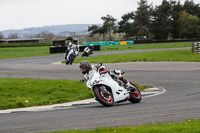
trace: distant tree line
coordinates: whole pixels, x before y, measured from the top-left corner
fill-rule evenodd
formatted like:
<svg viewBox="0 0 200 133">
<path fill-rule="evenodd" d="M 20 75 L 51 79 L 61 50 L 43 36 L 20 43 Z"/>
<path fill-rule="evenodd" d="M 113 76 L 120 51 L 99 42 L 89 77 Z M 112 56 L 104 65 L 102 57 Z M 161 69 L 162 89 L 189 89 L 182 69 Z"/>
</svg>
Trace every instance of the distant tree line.
<svg viewBox="0 0 200 133">
<path fill-rule="evenodd" d="M 37 34 L 29 36 L 27 35 L 23 38 L 45 38 L 46 42 L 50 42 L 54 39 L 58 37 L 61 37 L 47 31 L 44 31 Z M 20 38 L 18 34 L 16 33 L 13 33 L 9 34 L 7 38 L 10 39 L 15 39 Z M 0 31 L 0 39 L 3 39 L 4 37 L 2 33 Z"/>
<path fill-rule="evenodd" d="M 148 4 L 147 0 L 140 0 L 137 7 L 136 11 L 132 11 L 123 15 L 119 21 L 110 15 L 109 14 L 105 16 L 101 17 L 103 24 L 102 26 L 93 25 L 88 27 L 89 35 L 84 35 L 70 34 L 69 36 L 80 38 L 84 38 L 88 41 L 123 40 L 130 39 L 134 39 L 134 37 L 146 37 L 146 39 L 166 40 L 167 39 L 193 39 L 200 38 L 200 3 L 195 4 L 193 0 L 186 0 L 182 5 L 180 0 L 163 0 L 161 4 L 154 7 L 152 4 Z M 63 38 L 66 36 L 59 36 L 54 34 L 47 31 L 42 32 L 35 35 L 27 36 L 24 38 L 45 38 L 47 42 L 51 42 L 54 38 Z M 20 38 L 17 33 L 11 33 L 7 38 L 12 39 Z M 0 39 L 4 38 L 3 34 L 0 31 Z"/>
<path fill-rule="evenodd" d="M 116 18 L 114 18 L 110 15 L 105 16 L 100 18 L 104 21 L 102 26 L 93 25 L 88 27 L 88 30 L 90 37 L 94 37 L 98 35 L 102 36 L 102 40 L 106 40 L 106 35 L 108 40 L 114 40 L 113 36 L 114 37 L 125 39 L 136 36 L 144 36 L 148 39 L 155 39 L 159 40 L 170 39 L 183 39 L 200 38 L 200 3 L 195 4 L 193 0 L 186 0 L 183 5 L 180 1 L 174 0 L 163 0 L 161 4 L 157 6 L 153 7 L 152 4 L 148 4 L 147 0 L 141 0 L 138 3 L 138 7 L 136 11 L 133 11 L 123 15 L 118 23 Z"/>
<path fill-rule="evenodd" d="M 3 39 L 4 38 L 3 33 L 0 32 L 0 39 Z"/>
</svg>

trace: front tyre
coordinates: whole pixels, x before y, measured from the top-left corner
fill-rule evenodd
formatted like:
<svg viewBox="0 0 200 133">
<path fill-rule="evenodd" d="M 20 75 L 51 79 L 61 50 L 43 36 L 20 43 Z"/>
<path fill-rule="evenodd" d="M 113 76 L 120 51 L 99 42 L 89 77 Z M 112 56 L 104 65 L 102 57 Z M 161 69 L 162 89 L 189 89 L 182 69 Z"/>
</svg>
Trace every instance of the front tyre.
<svg viewBox="0 0 200 133">
<path fill-rule="evenodd" d="M 67 66 L 69 63 L 69 61 L 67 59 L 65 63 Z"/>
<path fill-rule="evenodd" d="M 82 57 L 86 56 L 86 55 L 85 51 L 82 55 Z"/>
<path fill-rule="evenodd" d="M 73 62 L 75 57 L 74 55 L 70 55 L 69 60 L 70 60 L 70 64 L 71 66 Z"/>
<path fill-rule="evenodd" d="M 140 90 L 132 83 L 130 84 L 133 86 L 134 86 L 136 90 L 135 91 L 131 90 L 133 91 L 130 91 L 130 97 L 129 101 L 133 103 L 139 103 L 141 101 L 142 97 Z"/>
<path fill-rule="evenodd" d="M 100 88 L 101 87 L 97 87 L 95 88 L 94 89 L 94 94 L 98 102 L 99 102 L 103 105 L 107 107 L 113 106 L 114 102 L 114 100 L 111 92 L 109 96 L 105 96 L 102 92 Z"/>
</svg>

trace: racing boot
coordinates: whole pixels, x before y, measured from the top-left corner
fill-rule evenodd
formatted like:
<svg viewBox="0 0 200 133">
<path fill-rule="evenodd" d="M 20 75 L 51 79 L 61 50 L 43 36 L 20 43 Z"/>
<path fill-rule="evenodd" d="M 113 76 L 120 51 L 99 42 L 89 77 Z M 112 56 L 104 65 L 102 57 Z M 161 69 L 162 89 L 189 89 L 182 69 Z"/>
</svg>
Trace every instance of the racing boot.
<svg viewBox="0 0 200 133">
<path fill-rule="evenodd" d="M 125 83 L 125 87 L 126 89 L 134 92 L 135 90 L 136 92 L 136 88 L 132 85 L 131 85 L 129 81 L 122 76 L 119 78 L 119 79 Z"/>
<path fill-rule="evenodd" d="M 126 89 L 134 92 L 136 91 L 136 88 L 128 82 L 124 85 L 126 85 Z"/>
</svg>

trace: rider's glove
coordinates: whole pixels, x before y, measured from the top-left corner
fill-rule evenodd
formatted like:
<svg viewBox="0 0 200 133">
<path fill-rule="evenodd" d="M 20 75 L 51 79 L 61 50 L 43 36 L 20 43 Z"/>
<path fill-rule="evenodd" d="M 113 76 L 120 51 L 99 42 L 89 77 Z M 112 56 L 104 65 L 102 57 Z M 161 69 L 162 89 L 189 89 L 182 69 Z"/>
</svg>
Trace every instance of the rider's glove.
<svg viewBox="0 0 200 133">
<path fill-rule="evenodd" d="M 84 79 L 80 80 L 80 82 L 82 83 L 86 80 Z"/>
</svg>

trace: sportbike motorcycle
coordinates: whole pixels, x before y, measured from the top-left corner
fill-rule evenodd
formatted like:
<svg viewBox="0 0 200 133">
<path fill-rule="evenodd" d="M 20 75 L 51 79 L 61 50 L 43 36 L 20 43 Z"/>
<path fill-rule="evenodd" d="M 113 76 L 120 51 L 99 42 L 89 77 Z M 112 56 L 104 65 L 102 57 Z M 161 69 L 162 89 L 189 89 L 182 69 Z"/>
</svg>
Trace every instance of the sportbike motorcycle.
<svg viewBox="0 0 200 133">
<path fill-rule="evenodd" d="M 76 48 L 72 48 L 68 53 L 65 53 L 65 55 L 66 65 L 70 64 L 71 65 L 76 57 L 77 55 L 78 57 L 78 52 Z"/>
<path fill-rule="evenodd" d="M 86 56 L 87 58 L 91 53 L 92 55 L 92 51 L 91 48 L 87 47 L 85 47 L 83 52 L 82 57 Z"/>
<path fill-rule="evenodd" d="M 91 72 L 89 74 L 89 78 L 86 83 L 86 86 L 94 92 L 95 99 L 100 103 L 106 107 L 113 106 L 114 103 L 124 102 L 128 100 L 132 103 L 138 103 L 140 102 L 142 98 L 140 90 L 132 83 L 130 83 L 134 89 L 129 89 L 131 90 L 126 89 L 126 85 L 120 80 L 114 77 L 111 77 L 108 73 L 102 74 L 100 75 L 98 67 L 102 66 L 102 63 L 100 63 L 96 66 L 97 70 L 91 70 Z M 79 81 L 82 83 L 86 80 L 84 79 L 83 79 Z M 124 74 L 125 72 L 121 73 Z"/>
</svg>

